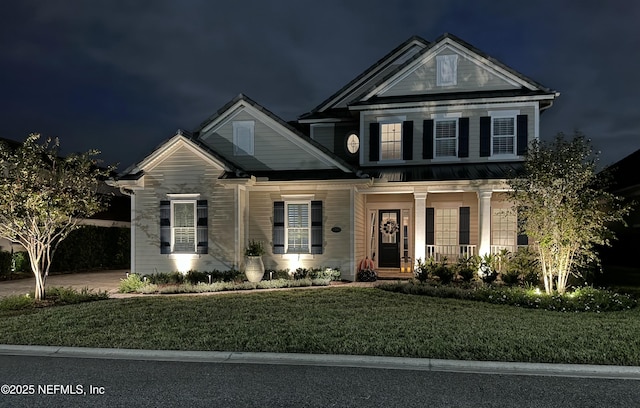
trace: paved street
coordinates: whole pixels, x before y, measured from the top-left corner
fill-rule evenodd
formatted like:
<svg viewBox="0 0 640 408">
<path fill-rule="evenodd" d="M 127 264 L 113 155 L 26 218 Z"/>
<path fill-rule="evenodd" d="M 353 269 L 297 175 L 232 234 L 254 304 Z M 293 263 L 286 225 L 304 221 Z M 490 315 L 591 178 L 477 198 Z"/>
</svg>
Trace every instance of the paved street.
<svg viewBox="0 0 640 408">
<path fill-rule="evenodd" d="M 607 407 L 636 406 L 640 403 L 640 381 L 630 380 L 462 373 L 387 369 L 318 366 L 165 361 L 146 361 L 65 357 L 19 356 L 0 356 L 0 384 L 20 385 L 22 392 L 32 386 L 33 395 L 0 395 L 0 407 L 64 406 L 69 407 L 154 406 L 177 407 L 189 406 L 238 407 L 477 407 Z"/>
</svg>

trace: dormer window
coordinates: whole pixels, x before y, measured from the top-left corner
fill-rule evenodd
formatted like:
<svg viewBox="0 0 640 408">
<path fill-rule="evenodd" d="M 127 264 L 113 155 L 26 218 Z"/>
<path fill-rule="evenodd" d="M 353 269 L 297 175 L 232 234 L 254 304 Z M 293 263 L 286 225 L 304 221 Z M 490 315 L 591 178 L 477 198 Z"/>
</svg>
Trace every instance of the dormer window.
<svg viewBox="0 0 640 408">
<path fill-rule="evenodd" d="M 437 72 L 436 85 L 439 86 L 453 86 L 457 85 L 457 71 L 458 55 L 452 54 L 454 55 L 442 55 L 436 56 L 436 68 Z"/>
</svg>

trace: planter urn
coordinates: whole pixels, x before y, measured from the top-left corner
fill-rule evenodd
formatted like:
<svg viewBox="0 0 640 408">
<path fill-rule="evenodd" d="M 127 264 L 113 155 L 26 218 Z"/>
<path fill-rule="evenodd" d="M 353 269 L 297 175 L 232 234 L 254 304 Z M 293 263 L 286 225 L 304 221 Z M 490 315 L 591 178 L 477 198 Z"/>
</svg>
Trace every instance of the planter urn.
<svg viewBox="0 0 640 408">
<path fill-rule="evenodd" d="M 263 277 L 265 271 L 263 262 L 261 256 L 246 256 L 245 263 L 245 274 L 249 282 L 255 283 L 261 281 Z"/>
</svg>

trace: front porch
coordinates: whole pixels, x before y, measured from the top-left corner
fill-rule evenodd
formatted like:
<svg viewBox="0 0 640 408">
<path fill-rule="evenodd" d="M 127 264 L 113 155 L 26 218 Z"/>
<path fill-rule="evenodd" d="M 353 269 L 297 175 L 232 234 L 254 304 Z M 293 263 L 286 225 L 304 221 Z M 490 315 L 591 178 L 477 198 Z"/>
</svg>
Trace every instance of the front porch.
<svg viewBox="0 0 640 408">
<path fill-rule="evenodd" d="M 507 196 L 502 190 L 491 191 L 481 190 L 470 191 L 472 186 L 465 188 L 458 186 L 452 192 L 445 189 L 435 192 L 394 192 L 368 191 L 361 196 L 364 206 L 364 238 L 360 247 L 363 251 L 359 259 L 369 258 L 380 279 L 405 279 L 413 277 L 413 270 L 416 260 L 431 258 L 438 262 L 454 263 L 461 259 L 477 255 L 498 254 L 504 251 L 515 252 L 523 243 L 517 232 L 517 217 Z"/>
</svg>

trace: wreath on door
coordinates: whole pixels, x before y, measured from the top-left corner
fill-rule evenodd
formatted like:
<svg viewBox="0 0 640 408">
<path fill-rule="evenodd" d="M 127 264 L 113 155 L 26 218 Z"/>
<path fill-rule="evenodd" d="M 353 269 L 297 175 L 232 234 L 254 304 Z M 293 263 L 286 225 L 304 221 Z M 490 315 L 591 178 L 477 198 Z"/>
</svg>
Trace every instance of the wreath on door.
<svg viewBox="0 0 640 408">
<path fill-rule="evenodd" d="M 399 229 L 399 227 L 398 223 L 394 220 L 389 218 L 384 221 L 381 226 L 380 229 L 381 232 L 389 236 L 392 236 L 396 234 Z"/>
</svg>

